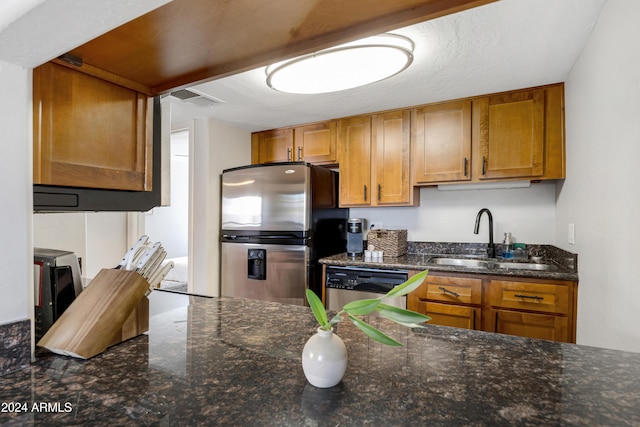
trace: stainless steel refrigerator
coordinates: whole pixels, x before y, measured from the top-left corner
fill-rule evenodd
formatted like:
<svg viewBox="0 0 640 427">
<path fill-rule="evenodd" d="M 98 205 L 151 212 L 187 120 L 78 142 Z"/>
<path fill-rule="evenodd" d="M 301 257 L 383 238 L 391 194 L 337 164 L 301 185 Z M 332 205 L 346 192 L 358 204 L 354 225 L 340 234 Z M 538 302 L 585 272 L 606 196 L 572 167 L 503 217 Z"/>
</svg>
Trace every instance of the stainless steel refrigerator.
<svg viewBox="0 0 640 427">
<path fill-rule="evenodd" d="M 305 288 L 311 288 L 320 297 L 322 286 L 321 270 L 317 259 L 345 251 L 348 209 L 338 208 L 338 174 L 330 169 L 301 162 L 291 162 L 246 166 L 222 171 L 221 248 L 221 296 L 242 297 L 300 305 L 305 305 Z"/>
</svg>

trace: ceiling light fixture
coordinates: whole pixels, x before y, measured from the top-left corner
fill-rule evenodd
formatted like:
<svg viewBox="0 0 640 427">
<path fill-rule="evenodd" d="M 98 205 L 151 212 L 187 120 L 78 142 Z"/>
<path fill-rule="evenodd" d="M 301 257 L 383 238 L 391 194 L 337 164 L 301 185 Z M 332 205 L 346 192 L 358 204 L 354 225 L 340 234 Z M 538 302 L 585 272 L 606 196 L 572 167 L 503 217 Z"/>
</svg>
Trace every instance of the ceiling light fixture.
<svg viewBox="0 0 640 427">
<path fill-rule="evenodd" d="M 358 87 L 386 79 L 404 70 L 412 63 L 414 44 L 410 39 L 400 35 L 385 33 L 316 52 L 292 59 L 273 64 L 266 68 L 267 86 L 282 92 L 301 94 L 315 94 L 339 91 Z"/>
</svg>

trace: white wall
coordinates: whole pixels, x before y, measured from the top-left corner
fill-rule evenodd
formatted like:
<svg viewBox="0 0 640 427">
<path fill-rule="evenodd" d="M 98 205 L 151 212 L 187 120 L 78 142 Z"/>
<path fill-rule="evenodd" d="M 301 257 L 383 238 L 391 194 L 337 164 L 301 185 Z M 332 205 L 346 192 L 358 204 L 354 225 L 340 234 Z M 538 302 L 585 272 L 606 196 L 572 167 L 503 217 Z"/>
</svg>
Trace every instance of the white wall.
<svg viewBox="0 0 640 427">
<path fill-rule="evenodd" d="M 162 206 L 154 208 L 144 216 L 145 232 L 153 242 L 160 241 L 167 252 L 167 258 L 184 257 L 188 255 L 189 215 L 189 142 L 190 136 L 188 130 L 172 132 L 171 137 L 170 170 L 170 184 L 171 192 L 169 206 Z"/>
<path fill-rule="evenodd" d="M 191 151 L 191 155 L 194 180 L 191 208 L 194 238 L 190 255 L 190 261 L 193 266 L 193 275 L 190 279 L 190 284 L 193 284 L 192 292 L 200 295 L 219 296 L 220 288 L 220 259 L 219 248 L 220 220 L 220 175 L 224 169 L 249 164 L 251 157 L 250 132 L 236 128 L 215 120 L 202 118 L 193 120 L 194 145 Z"/>
<path fill-rule="evenodd" d="M 33 214 L 33 246 L 40 247 L 73 251 L 82 258 L 83 270 L 83 278 L 92 279 L 102 268 L 112 268 L 117 265 L 128 246 L 127 237 L 126 213 L 118 212 L 89 212 L 87 213 L 57 213 Z"/>
<path fill-rule="evenodd" d="M 530 188 L 441 191 L 431 187 L 421 189 L 421 207 L 373 208 L 351 208 L 350 217 L 367 218 L 367 227 L 382 222 L 383 228 L 394 229 L 408 229 L 408 240 L 413 241 L 446 242 L 488 242 L 488 220 L 485 214 L 482 219 L 479 235 L 473 233 L 476 215 L 481 208 L 491 209 L 494 225 L 494 242 L 501 242 L 504 232 L 511 232 L 517 242 L 544 244 L 553 243 L 555 236 L 555 182 L 544 182 L 537 184 L 532 184 Z"/>
<path fill-rule="evenodd" d="M 1 132 L 0 145 L 3 161 L 0 170 L 0 197 L 2 201 L 0 212 L 0 257 L 10 273 L 0 275 L 0 317 L 0 325 L 29 318 L 32 311 L 33 265 L 33 254 L 31 240 L 32 184 L 32 164 L 31 155 L 32 149 L 31 110 L 31 72 L 18 66 L 0 61 L 0 128 Z"/>
<path fill-rule="evenodd" d="M 556 242 L 559 246 L 579 252 L 579 277 L 577 341 L 582 344 L 640 352 L 640 276 L 637 271 L 640 236 L 640 92 L 640 53 L 635 42 L 640 39 L 640 2 L 633 0 L 615 0 L 607 3 L 585 48 L 566 80 L 567 180 L 560 189 L 557 204 Z M 567 228 L 570 223 L 575 224 L 576 246 L 567 245 Z"/>
</svg>

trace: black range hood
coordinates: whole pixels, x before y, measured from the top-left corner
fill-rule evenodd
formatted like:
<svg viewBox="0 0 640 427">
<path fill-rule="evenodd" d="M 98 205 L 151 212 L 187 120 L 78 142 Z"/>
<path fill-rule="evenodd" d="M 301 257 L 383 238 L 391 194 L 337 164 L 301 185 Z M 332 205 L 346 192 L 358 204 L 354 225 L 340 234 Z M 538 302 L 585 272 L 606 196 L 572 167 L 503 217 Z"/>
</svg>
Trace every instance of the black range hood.
<svg viewBox="0 0 640 427">
<path fill-rule="evenodd" d="M 87 188 L 63 187 L 39 185 L 33 185 L 33 196 L 34 212 L 64 212 L 87 211 L 147 211 L 161 204 L 161 114 L 160 96 L 156 96 L 153 101 L 153 158 L 152 191 L 146 192 L 95 189 Z"/>
</svg>

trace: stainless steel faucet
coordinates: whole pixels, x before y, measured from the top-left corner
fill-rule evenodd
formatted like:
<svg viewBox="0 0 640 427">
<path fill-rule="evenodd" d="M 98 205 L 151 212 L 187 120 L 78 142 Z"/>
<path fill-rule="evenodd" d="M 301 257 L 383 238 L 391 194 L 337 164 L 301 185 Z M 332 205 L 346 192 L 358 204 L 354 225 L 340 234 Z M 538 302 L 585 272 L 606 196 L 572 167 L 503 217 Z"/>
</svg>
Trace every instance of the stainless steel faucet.
<svg viewBox="0 0 640 427">
<path fill-rule="evenodd" d="M 488 216 L 489 224 L 489 243 L 487 249 L 487 256 L 490 258 L 495 258 L 495 247 L 493 239 L 493 220 L 492 215 L 489 209 L 483 207 L 478 213 L 476 217 L 474 230 L 474 234 L 479 234 L 479 230 L 480 222 L 482 214 L 486 212 Z"/>
</svg>

